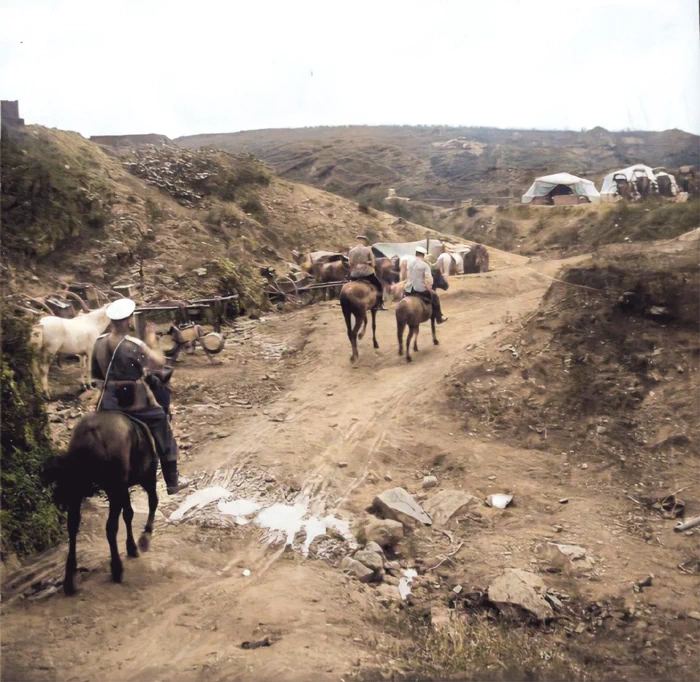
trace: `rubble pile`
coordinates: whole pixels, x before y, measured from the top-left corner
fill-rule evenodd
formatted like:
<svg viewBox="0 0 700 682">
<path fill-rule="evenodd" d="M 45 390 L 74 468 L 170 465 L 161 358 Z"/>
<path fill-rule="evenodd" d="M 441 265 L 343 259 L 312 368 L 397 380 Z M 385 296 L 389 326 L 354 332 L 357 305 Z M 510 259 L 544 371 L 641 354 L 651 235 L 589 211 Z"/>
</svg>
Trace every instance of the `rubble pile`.
<svg viewBox="0 0 700 682">
<path fill-rule="evenodd" d="M 145 144 L 131 150 L 128 159 L 122 162 L 128 171 L 172 196 L 183 206 L 192 207 L 200 205 L 205 197 L 214 195 L 224 200 L 233 200 L 235 191 L 238 186 L 252 183 L 266 185 L 270 180 L 258 162 L 248 155 L 235 155 L 216 150 L 207 149 L 199 150 L 188 150 L 166 145 L 160 146 Z"/>
</svg>

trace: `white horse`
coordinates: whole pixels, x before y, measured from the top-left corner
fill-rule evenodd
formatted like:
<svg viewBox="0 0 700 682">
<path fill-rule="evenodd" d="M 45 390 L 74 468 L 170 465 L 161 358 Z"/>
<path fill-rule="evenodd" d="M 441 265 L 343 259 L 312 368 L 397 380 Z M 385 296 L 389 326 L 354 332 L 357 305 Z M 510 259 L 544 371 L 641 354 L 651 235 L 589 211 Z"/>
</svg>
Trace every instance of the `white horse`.
<svg viewBox="0 0 700 682">
<path fill-rule="evenodd" d="M 89 383 L 89 362 L 95 342 L 99 336 L 105 332 L 110 323 L 106 313 L 107 305 L 96 310 L 84 313 L 70 319 L 66 319 L 58 317 L 44 317 L 32 329 L 32 342 L 39 352 L 39 374 L 43 390 L 46 397 L 50 397 L 48 378 L 50 365 L 58 353 L 64 354 L 78 355 L 80 359 L 81 379 L 83 387 L 87 387 Z"/>
</svg>

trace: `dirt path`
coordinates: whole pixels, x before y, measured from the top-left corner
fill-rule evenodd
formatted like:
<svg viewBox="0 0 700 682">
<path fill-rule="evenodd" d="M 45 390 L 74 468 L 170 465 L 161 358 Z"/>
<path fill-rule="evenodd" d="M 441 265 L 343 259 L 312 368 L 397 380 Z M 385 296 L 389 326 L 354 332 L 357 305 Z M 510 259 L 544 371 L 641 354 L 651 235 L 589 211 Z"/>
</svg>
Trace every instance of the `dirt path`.
<svg viewBox="0 0 700 682">
<path fill-rule="evenodd" d="M 194 444 L 184 463 L 185 472 L 241 476 L 253 470 L 265 472 L 270 496 L 283 485 L 295 500 L 308 499 L 308 512 L 358 521 L 378 491 L 396 485 L 415 491 L 425 471 L 438 472 L 442 485 L 463 488 L 478 496 L 510 487 L 518 497 L 518 511 L 486 510 L 483 523 L 469 529 L 457 562 L 465 582 L 474 584 L 496 575 L 503 566 L 530 567 L 536 543 L 554 535 L 553 524 L 565 526 L 561 541 L 587 545 L 598 558 L 598 577 L 580 588 L 590 597 L 629 590 L 628 564 L 638 548 L 633 537 L 622 537 L 610 518 L 623 509 L 593 480 L 542 453 L 469 437 L 445 408 L 446 376 L 476 348 L 495 348 L 499 331 L 536 308 L 550 281 L 533 270 L 553 275 L 559 264 L 550 262 L 495 271 L 485 276 L 454 279 L 443 301 L 450 322 L 438 328 L 439 346 L 433 346 L 424 324 L 412 366 L 397 356 L 393 312 L 380 313 L 378 320 L 379 351 L 372 350 L 370 338 L 361 343 L 359 364 L 353 368 L 341 313 L 334 302 L 264 321 L 220 369 L 209 369 L 188 358 L 177 374 L 176 390 L 198 380 L 207 402 L 218 402 L 215 409 L 201 409 L 191 400 L 179 403 L 178 424 Z M 89 568 L 74 599 L 55 596 L 42 601 L 15 600 L 3 605 L 3 679 L 70 680 L 97 679 L 126 680 L 337 680 L 378 664 L 376 651 L 367 644 L 367 615 L 377 607 L 372 588 L 351 581 L 327 562 L 304 557 L 283 545 L 267 545 L 260 530 L 247 526 L 158 522 L 151 552 L 125 564 L 125 583 L 115 586 L 108 578 L 108 551 L 103 532 L 104 510 L 93 500 L 86 510 L 78 547 L 78 563 Z M 648 549 L 634 567 L 634 578 L 650 572 L 662 578 L 655 605 L 692 594 L 694 578 L 672 575 L 666 553 L 682 541 L 665 527 L 658 531 L 666 546 Z M 255 382 L 265 396 L 265 405 L 241 405 L 219 400 L 221 394 Z M 300 350 L 277 357 L 247 356 L 252 346 L 274 348 L 276 343 Z M 31 565 L 60 572 L 65 548 L 58 548 Z M 446 538 L 418 534 L 418 542 L 431 542 L 436 555 L 448 546 Z M 270 636 L 273 646 L 244 651 L 241 642 Z M 162 496 L 167 515 L 178 505 Z M 558 498 L 571 497 L 566 509 L 556 504 Z M 139 495 L 136 509 L 145 508 Z"/>
</svg>

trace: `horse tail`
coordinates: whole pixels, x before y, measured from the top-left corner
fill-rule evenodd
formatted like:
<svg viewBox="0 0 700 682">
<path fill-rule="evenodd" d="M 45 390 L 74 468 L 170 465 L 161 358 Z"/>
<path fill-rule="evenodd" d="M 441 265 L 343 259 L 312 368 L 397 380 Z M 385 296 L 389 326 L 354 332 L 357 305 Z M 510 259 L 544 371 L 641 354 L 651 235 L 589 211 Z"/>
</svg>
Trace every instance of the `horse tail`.
<svg viewBox="0 0 700 682">
<path fill-rule="evenodd" d="M 341 307 L 346 324 L 348 336 L 351 337 L 352 331 L 352 324 L 351 320 L 352 310 L 352 303 L 346 295 L 341 292 L 340 299 Z"/>
</svg>

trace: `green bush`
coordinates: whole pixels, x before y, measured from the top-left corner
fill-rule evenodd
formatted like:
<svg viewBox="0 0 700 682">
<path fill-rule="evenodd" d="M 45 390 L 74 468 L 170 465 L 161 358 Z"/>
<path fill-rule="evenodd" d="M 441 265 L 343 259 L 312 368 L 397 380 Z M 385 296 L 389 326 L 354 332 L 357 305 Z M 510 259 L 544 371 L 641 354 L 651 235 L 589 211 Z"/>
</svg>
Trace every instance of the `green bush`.
<svg viewBox="0 0 700 682">
<path fill-rule="evenodd" d="M 53 504 L 51 489 L 43 486 L 41 476 L 45 464 L 52 454 L 47 435 L 47 420 L 42 399 L 37 391 L 32 373 L 33 350 L 29 344 L 31 328 L 29 323 L 6 307 L 2 309 L 1 401 L 2 413 L 1 436 L 1 495 L 2 509 L 0 516 L 2 553 L 14 552 L 20 555 L 42 550 L 58 541 L 62 535 L 62 515 Z"/>
</svg>

